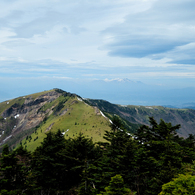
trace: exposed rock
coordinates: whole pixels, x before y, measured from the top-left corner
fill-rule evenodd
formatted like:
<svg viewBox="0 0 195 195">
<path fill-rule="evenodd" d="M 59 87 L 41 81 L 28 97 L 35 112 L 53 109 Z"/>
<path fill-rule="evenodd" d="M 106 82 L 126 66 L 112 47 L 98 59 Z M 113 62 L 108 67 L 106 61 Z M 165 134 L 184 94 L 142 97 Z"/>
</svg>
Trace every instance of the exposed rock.
<svg viewBox="0 0 195 195">
<path fill-rule="evenodd" d="M 54 90 L 55 91 L 46 92 L 45 94 L 41 95 L 34 99 L 33 100 L 33 96 L 26 97 L 24 103 L 22 104 L 15 103 L 12 105 L 1 114 L 3 118 L 7 118 L 8 119 L 12 117 L 16 118 L 18 123 L 10 124 L 11 133 L 14 135 L 19 132 L 36 127 L 38 125 L 43 121 L 47 114 L 49 114 L 49 115 L 53 113 L 53 107 L 47 109 L 44 113 L 42 112 L 38 112 L 45 104 L 50 103 L 59 97 L 61 94 L 57 92 Z M 7 128 L 5 124 L 1 123 L 0 125 L 3 131 L 6 127 Z M 4 138 L 2 137 L 1 136 L 0 141 Z"/>
<path fill-rule="evenodd" d="M 48 130 L 52 130 L 51 129 L 54 124 L 53 122 L 46 130 L 45 132 L 50 131 Z"/>
</svg>

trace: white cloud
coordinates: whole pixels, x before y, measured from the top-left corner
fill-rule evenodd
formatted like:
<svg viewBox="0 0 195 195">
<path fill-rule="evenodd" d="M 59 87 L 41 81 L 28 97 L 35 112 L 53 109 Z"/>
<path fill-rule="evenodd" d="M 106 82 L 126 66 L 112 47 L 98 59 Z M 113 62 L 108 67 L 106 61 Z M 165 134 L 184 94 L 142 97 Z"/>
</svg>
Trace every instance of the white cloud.
<svg viewBox="0 0 195 195">
<path fill-rule="evenodd" d="M 149 9 L 139 13 L 129 15 L 124 22 L 110 27 L 102 32 L 111 36 L 112 38 L 104 47 L 104 49 L 109 50 L 109 55 L 113 56 L 128 57 L 133 57 L 140 58 L 147 57 L 152 59 L 165 58 L 168 52 L 172 51 L 179 47 L 187 45 L 195 41 L 195 13 L 192 8 L 195 4 L 193 0 L 183 1 L 177 1 L 156 1 Z M 167 55 L 174 61 L 175 56 Z M 192 54 L 189 58 L 193 58 Z"/>
<path fill-rule="evenodd" d="M 0 76 L 4 75 L 16 77 L 21 76 L 38 77 L 43 76 L 50 77 L 93 78 L 110 79 L 117 78 L 126 78 L 138 80 L 162 78 L 193 78 L 195 70 L 193 66 L 188 66 L 187 64 L 195 65 L 195 59 L 194 55 L 195 47 L 195 22 L 194 1 L 190 0 L 175 0 L 171 1 L 151 0 L 101 0 L 97 1 L 83 0 L 77 0 L 73 1 L 67 0 L 25 0 L 9 1 L 1 0 L 0 5 L 2 8 L 0 15 L 0 21 L 1 25 L 0 34 Z"/>
</svg>

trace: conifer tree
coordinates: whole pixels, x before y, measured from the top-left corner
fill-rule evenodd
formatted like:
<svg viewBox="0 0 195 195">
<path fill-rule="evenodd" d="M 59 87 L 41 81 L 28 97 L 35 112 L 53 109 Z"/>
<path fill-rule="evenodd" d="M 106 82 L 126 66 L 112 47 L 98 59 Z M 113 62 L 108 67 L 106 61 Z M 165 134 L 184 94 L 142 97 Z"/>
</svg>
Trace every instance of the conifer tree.
<svg viewBox="0 0 195 195">
<path fill-rule="evenodd" d="M 97 194 L 100 195 L 133 195 L 133 194 L 130 189 L 126 188 L 124 185 L 124 181 L 121 175 L 117 175 L 113 177 L 112 177 L 110 182 L 109 185 L 110 186 L 105 187 L 105 192 L 101 193 L 103 194 Z"/>
<path fill-rule="evenodd" d="M 62 152 L 65 147 L 65 140 L 60 130 L 58 130 L 58 132 L 54 134 L 55 133 L 49 132 L 47 136 L 39 147 L 34 151 L 33 156 L 33 160 L 32 164 L 34 181 L 36 184 L 36 188 L 34 188 L 42 193 L 51 193 L 55 194 L 57 192 L 65 189 L 68 188 L 66 184 L 66 167 L 64 163 L 64 159 L 62 153 Z"/>
<path fill-rule="evenodd" d="M 99 157 L 98 150 L 95 146 L 91 139 L 87 138 L 86 138 L 81 134 L 83 133 L 79 133 L 79 135 L 73 139 L 71 139 L 67 140 L 66 145 L 66 149 L 64 150 L 65 160 L 68 167 L 67 168 L 69 176 L 69 186 L 77 186 L 81 184 L 81 187 L 84 186 L 84 192 L 89 191 L 89 189 L 93 184 L 91 180 L 90 179 L 91 175 L 90 168 L 92 163 Z"/>
<path fill-rule="evenodd" d="M 149 195 L 154 194 L 159 194 L 161 186 L 171 180 L 181 167 L 182 163 L 182 148 L 175 140 L 176 135 L 180 125 L 172 126 L 171 123 L 165 123 L 162 119 L 159 124 L 151 117 L 150 120 L 150 126 L 146 126 L 144 125 L 140 127 L 135 135 L 135 139 L 139 144 L 138 157 L 136 162 L 137 166 L 137 171 L 138 169 L 136 180 L 138 187 L 137 191 L 141 194 Z"/>
<path fill-rule="evenodd" d="M 17 151 L 9 151 L 9 149 L 8 145 L 5 145 L 3 150 L 2 155 L 0 159 L 0 192 L 3 194 L 25 194 L 25 190 L 26 192 L 28 187 L 27 184 L 27 179 L 28 171 L 23 163 L 22 164 L 19 160 Z"/>
<path fill-rule="evenodd" d="M 134 174 L 134 167 L 135 165 L 133 161 L 135 161 L 136 145 L 136 143 L 132 140 L 132 136 L 127 132 L 123 128 L 122 124 L 120 120 L 116 115 L 112 120 L 111 126 L 110 124 L 111 129 L 110 131 L 106 131 L 104 138 L 109 142 L 105 143 L 101 143 L 100 148 L 102 148 L 102 155 L 94 169 L 94 182 L 98 191 L 102 191 L 108 184 L 109 181 L 111 177 L 115 176 L 117 174 L 121 174 L 124 179 L 126 183 L 130 184 L 134 179 L 133 172 Z"/>
</svg>

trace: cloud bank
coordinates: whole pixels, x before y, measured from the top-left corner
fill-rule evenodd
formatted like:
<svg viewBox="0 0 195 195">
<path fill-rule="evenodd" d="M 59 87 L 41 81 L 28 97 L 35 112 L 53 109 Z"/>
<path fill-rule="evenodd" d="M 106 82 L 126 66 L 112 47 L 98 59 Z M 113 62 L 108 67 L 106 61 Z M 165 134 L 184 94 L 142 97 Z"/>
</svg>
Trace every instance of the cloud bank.
<svg viewBox="0 0 195 195">
<path fill-rule="evenodd" d="M 18 78 L 23 79 L 30 85 L 30 79 L 28 83 L 26 77 L 39 79 L 46 78 L 43 86 L 50 88 L 51 82 L 47 82 L 48 78 L 56 79 L 60 78 L 85 79 L 89 81 L 98 79 L 102 80 L 106 79 L 111 80 L 117 78 L 121 79 L 125 78 L 146 83 L 166 86 L 173 85 L 176 87 L 192 87 L 195 80 L 195 14 L 194 10 L 195 4 L 194 0 L 174 0 L 170 1 L 166 0 L 115 0 L 111 1 L 105 0 L 94 1 L 84 0 L 31 0 L 27 1 L 23 0 L 11 1 L 1 0 L 0 5 L 1 9 L 0 18 L 0 78 L 5 81 L 11 78 L 17 80 Z"/>
</svg>

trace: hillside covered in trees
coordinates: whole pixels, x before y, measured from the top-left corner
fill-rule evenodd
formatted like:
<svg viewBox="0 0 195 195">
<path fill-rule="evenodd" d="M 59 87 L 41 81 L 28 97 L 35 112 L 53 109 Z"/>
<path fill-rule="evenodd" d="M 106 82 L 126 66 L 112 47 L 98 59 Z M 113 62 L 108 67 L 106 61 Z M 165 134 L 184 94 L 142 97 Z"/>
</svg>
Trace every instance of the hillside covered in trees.
<svg viewBox="0 0 195 195">
<path fill-rule="evenodd" d="M 133 194 L 141 195 L 190 194 L 194 194 L 195 186 L 195 167 L 194 163 L 195 157 L 195 138 L 192 134 L 186 138 L 178 137 L 177 132 L 181 125 L 173 125 L 162 120 L 158 123 L 151 116 L 150 121 L 150 126 L 142 125 L 133 136 L 124 130 L 123 124 L 116 115 L 112 120 L 114 122 L 110 124 L 111 131 L 106 131 L 104 137 L 108 142 L 101 142 L 93 143 L 91 139 L 85 137 L 80 133 L 77 137 L 65 139 L 60 129 L 55 133 L 49 131 L 40 146 L 32 152 L 27 151 L 21 144 L 17 149 L 11 151 L 6 144 L 0 157 L 0 195 L 14 195 L 18 194 L 31 195 L 45 194 L 72 195 L 84 195 Z"/>
<path fill-rule="evenodd" d="M 149 117 L 154 117 L 154 118 L 158 123 L 162 118 L 165 122 L 169 123 L 170 122 L 174 125 L 180 124 L 181 128 L 177 131 L 178 135 L 184 137 L 188 137 L 189 134 L 194 134 L 195 132 L 194 125 L 195 127 L 195 110 L 193 109 L 181 108 L 183 109 L 172 108 L 160 106 L 152 106 L 130 105 L 123 105 L 113 104 L 107 101 L 103 100 L 87 99 L 87 101 L 90 105 L 98 107 L 98 108 L 104 112 L 108 113 L 112 113 L 116 114 L 130 123 L 136 124 L 140 124 L 149 125 Z"/>
</svg>

